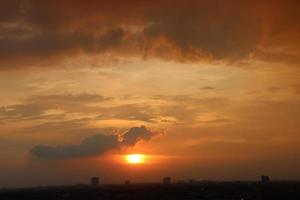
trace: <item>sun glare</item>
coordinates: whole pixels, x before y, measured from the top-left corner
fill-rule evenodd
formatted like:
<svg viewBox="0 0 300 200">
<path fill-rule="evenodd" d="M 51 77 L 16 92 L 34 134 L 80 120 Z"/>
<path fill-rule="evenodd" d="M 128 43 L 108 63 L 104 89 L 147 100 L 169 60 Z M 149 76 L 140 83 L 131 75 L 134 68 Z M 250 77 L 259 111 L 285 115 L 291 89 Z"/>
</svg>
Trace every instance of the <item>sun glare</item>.
<svg viewBox="0 0 300 200">
<path fill-rule="evenodd" d="M 128 164 L 141 164 L 145 162 L 145 157 L 147 157 L 143 154 L 127 154 L 129 155 L 125 155 L 125 159 Z"/>
</svg>

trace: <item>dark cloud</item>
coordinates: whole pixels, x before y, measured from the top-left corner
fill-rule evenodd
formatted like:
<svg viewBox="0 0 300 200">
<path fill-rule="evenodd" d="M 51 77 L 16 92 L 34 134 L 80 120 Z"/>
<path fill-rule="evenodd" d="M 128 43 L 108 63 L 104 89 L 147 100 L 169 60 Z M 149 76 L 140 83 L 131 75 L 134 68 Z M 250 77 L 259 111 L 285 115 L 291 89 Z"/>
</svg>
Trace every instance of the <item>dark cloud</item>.
<svg viewBox="0 0 300 200">
<path fill-rule="evenodd" d="M 122 147 L 126 147 L 133 146 L 138 142 L 142 140 L 148 140 L 152 138 L 156 133 L 149 130 L 144 126 L 139 127 L 133 127 L 121 135 L 123 141 L 119 141 L 118 135 L 109 135 L 97 134 L 92 136 L 85 139 L 78 145 L 66 145 L 54 146 L 38 145 L 33 147 L 30 151 L 30 153 L 36 156 L 43 158 L 66 158 L 79 157 L 92 156 L 102 154 L 110 150 L 116 150 Z"/>
<path fill-rule="evenodd" d="M 104 33 L 96 35 L 95 33 L 78 32 L 76 31 L 66 33 L 53 30 L 36 34 L 27 32 L 25 32 L 29 30 L 23 29 L 19 30 L 19 26 L 17 30 L 6 30 L 7 33 L 3 33 L 4 31 L 2 30 L 2 37 L 0 37 L 0 58 L 11 58 L 11 56 L 24 57 L 48 57 L 56 54 L 56 55 L 74 53 L 79 53 L 82 51 L 91 53 L 98 52 L 102 52 L 119 45 L 122 43 L 122 39 L 124 35 L 124 32 L 122 28 L 113 28 L 104 32 Z"/>
<path fill-rule="evenodd" d="M 5 69 L 17 66 L 33 65 L 37 62 L 54 62 L 67 55 L 76 55 L 80 53 L 89 54 L 100 54 L 107 52 L 117 55 L 132 55 L 146 58 L 157 57 L 168 60 L 191 61 L 206 59 L 212 60 L 235 61 L 254 56 L 259 59 L 268 60 L 272 59 L 299 62 L 299 40 L 300 26 L 298 22 L 299 17 L 299 1 L 291 0 L 284 1 L 274 0 L 272 4 L 260 1 L 216 0 L 208 1 L 184 0 L 141 1 L 133 0 L 119 1 L 121 0 L 101 1 L 91 0 L 87 3 L 81 0 L 72 1 L 68 0 L 61 1 L 51 0 L 40 1 L 34 0 L 27 0 L 21 1 L 14 0 L 7 2 L 0 2 L 0 67 Z"/>
<path fill-rule="evenodd" d="M 12 21 L 18 18 L 19 14 L 19 12 L 15 12 L 19 10 L 19 0 L 12 0 L 10 1 L 1 1 L 0 4 L 0 22 Z"/>
<path fill-rule="evenodd" d="M 152 132 L 149 130 L 147 130 L 145 126 L 140 126 L 142 127 L 134 127 L 130 129 L 122 135 L 123 139 L 122 141 L 122 145 L 129 146 L 134 146 L 138 141 L 143 140 L 148 140 L 156 134 L 157 133 Z"/>
<path fill-rule="evenodd" d="M 258 19 L 254 14 L 252 9 L 253 5 L 249 5 L 245 2 L 233 1 L 235 2 L 215 1 L 203 2 L 199 3 L 195 1 L 191 1 L 191 4 L 186 4 L 182 2 L 178 2 L 174 8 L 173 7 L 166 10 L 155 18 L 155 22 L 150 25 L 144 30 L 147 37 L 152 38 L 164 37 L 178 48 L 179 52 L 183 59 L 191 59 L 191 54 L 195 54 L 195 59 L 203 57 L 211 57 L 216 59 L 239 58 L 247 56 L 249 53 L 254 51 L 258 41 L 259 27 Z"/>
<path fill-rule="evenodd" d="M 119 147 L 119 144 L 118 139 L 116 135 L 102 135 L 98 134 L 88 138 L 84 139 L 80 145 L 66 145 L 51 147 L 53 146 L 48 146 L 40 145 L 36 146 L 31 149 L 31 153 L 39 157 L 50 158 L 65 158 L 72 157 L 91 156 L 103 153 L 109 150 L 111 150 Z"/>
</svg>

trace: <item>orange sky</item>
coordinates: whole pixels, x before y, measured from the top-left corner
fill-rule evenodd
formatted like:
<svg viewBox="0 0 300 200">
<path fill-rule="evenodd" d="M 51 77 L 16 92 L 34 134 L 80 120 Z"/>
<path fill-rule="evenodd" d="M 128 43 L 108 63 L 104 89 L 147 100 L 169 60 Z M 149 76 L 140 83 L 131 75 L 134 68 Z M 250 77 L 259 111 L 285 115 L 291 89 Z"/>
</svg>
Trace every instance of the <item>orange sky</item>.
<svg viewBox="0 0 300 200">
<path fill-rule="evenodd" d="M 175 179 L 250 180 L 258 179 L 264 173 L 275 179 L 299 179 L 300 105 L 300 2 L 295 0 L 254 1 L 222 0 L 203 1 L 189 0 L 136 0 L 68 1 L 9 0 L 0 2 L 0 93 L 0 187 L 87 183 L 91 176 L 99 176 L 103 183 L 121 183 L 128 179 L 138 182 L 161 181 L 163 176 L 170 176 Z M 144 164 L 134 166 L 126 164 L 122 155 L 130 153 L 141 153 L 149 156 Z"/>
</svg>

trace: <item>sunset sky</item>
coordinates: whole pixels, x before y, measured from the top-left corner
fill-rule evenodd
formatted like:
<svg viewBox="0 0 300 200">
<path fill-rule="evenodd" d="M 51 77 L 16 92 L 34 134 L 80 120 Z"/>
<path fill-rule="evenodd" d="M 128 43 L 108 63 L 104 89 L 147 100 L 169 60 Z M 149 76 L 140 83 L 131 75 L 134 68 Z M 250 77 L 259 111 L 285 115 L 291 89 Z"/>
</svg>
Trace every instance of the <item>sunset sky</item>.
<svg viewBox="0 0 300 200">
<path fill-rule="evenodd" d="M 158 182 L 165 176 L 170 176 L 174 179 L 245 180 L 255 180 L 265 173 L 272 179 L 300 179 L 300 1 L 294 0 L 111 0 L 1 0 L 0 8 L 0 187 L 10 187 L 88 183 L 91 176 L 100 176 L 100 183 L 122 183 L 129 178 L 133 182 Z M 125 158 L 127 154 L 145 154 L 144 163 L 130 165 Z"/>
</svg>

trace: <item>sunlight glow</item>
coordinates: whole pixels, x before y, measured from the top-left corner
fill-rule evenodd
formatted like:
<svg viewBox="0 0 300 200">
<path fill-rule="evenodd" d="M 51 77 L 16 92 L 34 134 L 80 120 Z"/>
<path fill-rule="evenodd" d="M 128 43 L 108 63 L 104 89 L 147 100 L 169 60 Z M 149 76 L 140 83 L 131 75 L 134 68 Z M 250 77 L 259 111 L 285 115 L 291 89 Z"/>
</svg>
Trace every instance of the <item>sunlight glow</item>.
<svg viewBox="0 0 300 200">
<path fill-rule="evenodd" d="M 141 164 L 145 162 L 145 159 L 147 157 L 143 154 L 127 154 L 129 155 L 125 155 L 125 159 L 128 164 Z"/>
</svg>

